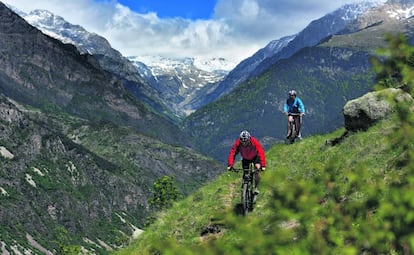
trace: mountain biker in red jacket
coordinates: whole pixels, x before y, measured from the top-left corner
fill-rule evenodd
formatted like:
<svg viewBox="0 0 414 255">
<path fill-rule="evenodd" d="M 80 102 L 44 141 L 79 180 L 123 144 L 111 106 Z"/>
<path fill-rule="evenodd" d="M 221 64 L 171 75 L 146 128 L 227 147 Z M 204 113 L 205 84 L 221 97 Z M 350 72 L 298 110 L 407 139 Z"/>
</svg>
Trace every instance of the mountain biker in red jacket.
<svg viewBox="0 0 414 255">
<path fill-rule="evenodd" d="M 245 130 L 240 133 L 240 137 L 235 141 L 229 153 L 228 160 L 228 165 L 227 169 L 230 171 L 233 170 L 235 157 L 239 152 L 242 157 L 242 169 L 249 169 L 249 164 L 254 163 L 257 170 L 255 174 L 255 181 L 256 185 L 255 189 L 255 193 L 259 195 L 258 186 L 260 182 L 260 177 L 261 171 L 265 171 L 266 165 L 265 152 L 259 141 L 255 137 L 251 136 L 247 130 Z"/>
</svg>

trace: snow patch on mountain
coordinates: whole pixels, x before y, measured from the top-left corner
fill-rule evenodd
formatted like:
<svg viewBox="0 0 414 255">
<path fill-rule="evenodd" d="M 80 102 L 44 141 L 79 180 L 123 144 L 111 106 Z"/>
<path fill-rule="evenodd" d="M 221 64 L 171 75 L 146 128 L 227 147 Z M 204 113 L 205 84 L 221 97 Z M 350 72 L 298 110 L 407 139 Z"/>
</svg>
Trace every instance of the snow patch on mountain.
<svg viewBox="0 0 414 255">
<path fill-rule="evenodd" d="M 200 88 L 207 84 L 217 82 L 224 78 L 232 68 L 234 68 L 235 64 L 222 58 L 203 59 L 201 58 L 172 58 L 157 56 L 131 56 L 127 58 L 134 63 L 139 68 L 143 68 L 140 63 L 144 63 L 146 67 L 148 67 L 152 76 L 156 78 L 162 76 L 168 75 L 172 77 L 175 77 L 182 82 L 184 89 L 193 88 Z M 148 69 L 146 74 L 148 76 Z"/>
<path fill-rule="evenodd" d="M 190 67 L 194 67 L 200 70 L 208 72 L 229 72 L 238 64 L 227 60 L 223 58 L 190 58 L 192 57 L 184 58 L 172 58 L 157 56 L 132 56 L 127 58 L 131 59 L 129 60 L 141 62 L 150 67 L 159 67 L 165 69 L 169 69 Z"/>
<path fill-rule="evenodd" d="M 89 33 L 80 26 L 71 25 L 62 18 L 46 10 L 35 10 L 27 14 L 23 15 L 24 19 L 30 24 L 40 29 L 44 33 L 48 35 L 65 43 L 69 43 L 74 45 L 78 45 Z"/>
<path fill-rule="evenodd" d="M 345 21 L 350 21 L 354 20 L 360 15 L 368 10 L 381 4 L 383 2 L 379 1 L 363 1 L 363 2 L 351 4 L 346 4 L 340 8 L 331 13 L 333 15 L 338 15 L 342 16 L 341 18 Z"/>
<path fill-rule="evenodd" d="M 201 70 L 207 71 L 208 72 L 212 72 L 221 71 L 228 72 L 232 70 L 237 64 L 237 63 L 229 61 L 224 58 L 194 58 L 194 65 Z"/>
<path fill-rule="evenodd" d="M 55 15 L 49 11 L 45 10 L 35 10 L 27 14 L 20 11 L 19 15 L 25 19 L 28 23 L 42 31 L 43 33 L 64 43 L 75 45 L 81 53 L 87 53 L 93 55 L 99 54 L 109 56 L 118 59 L 123 57 L 117 50 L 113 49 L 106 39 L 94 33 L 89 32 L 81 26 L 72 24 L 63 19 L 62 17 Z"/>
<path fill-rule="evenodd" d="M 397 20 L 406 19 L 414 15 L 414 6 L 408 8 L 402 9 L 389 10 L 388 13 L 390 18 L 397 19 Z"/>
</svg>

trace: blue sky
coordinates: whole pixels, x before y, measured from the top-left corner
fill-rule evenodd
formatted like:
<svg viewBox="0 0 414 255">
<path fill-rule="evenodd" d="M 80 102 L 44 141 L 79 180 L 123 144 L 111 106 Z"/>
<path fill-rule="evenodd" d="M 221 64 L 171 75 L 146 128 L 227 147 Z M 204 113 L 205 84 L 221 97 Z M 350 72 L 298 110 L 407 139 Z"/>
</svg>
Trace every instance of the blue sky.
<svg viewBox="0 0 414 255">
<path fill-rule="evenodd" d="M 360 2 L 362 0 L 71 0 L 67 1 L 57 0 L 3 0 L 4 3 L 11 5 L 27 13 L 36 9 L 44 9 L 62 17 L 67 21 L 73 24 L 80 25 L 90 32 L 96 33 L 104 37 L 110 42 L 111 46 L 119 51 L 125 56 L 158 56 L 178 58 L 185 57 L 214 58 L 222 57 L 236 64 L 253 54 L 273 40 L 300 32 L 312 21 L 321 17 L 335 10 L 345 4 Z"/>
<path fill-rule="evenodd" d="M 174 1 L 166 0 L 119 0 L 118 2 L 126 6 L 139 13 L 156 12 L 159 18 L 164 18 L 183 17 L 183 18 L 195 20 L 196 19 L 208 19 L 212 16 L 217 0 L 172 0 Z"/>
</svg>

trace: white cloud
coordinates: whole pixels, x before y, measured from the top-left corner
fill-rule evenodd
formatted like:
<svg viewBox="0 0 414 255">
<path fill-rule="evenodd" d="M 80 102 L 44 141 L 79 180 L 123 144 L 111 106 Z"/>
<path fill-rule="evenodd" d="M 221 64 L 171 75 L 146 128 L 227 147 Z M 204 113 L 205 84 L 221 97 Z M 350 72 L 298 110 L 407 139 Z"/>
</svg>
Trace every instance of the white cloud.
<svg viewBox="0 0 414 255">
<path fill-rule="evenodd" d="M 241 4 L 240 8 L 240 12 L 243 16 L 244 17 L 248 17 L 257 18 L 260 8 L 257 2 L 253 0 L 244 0 Z"/>
<path fill-rule="evenodd" d="M 7 0 L 3 2 L 14 6 L 25 12 L 29 12 L 35 9 L 46 9 L 62 17 L 71 23 L 81 25 L 90 32 L 94 32 L 107 38 L 111 45 L 125 56 L 134 55 L 159 55 L 176 57 L 183 56 L 201 56 L 224 57 L 236 61 L 240 61 L 253 54 L 272 40 L 297 33 L 313 20 L 319 18 L 346 3 L 359 2 L 359 0 L 234 0 L 218 0 L 211 20 L 190 20 L 178 17 L 166 19 L 159 18 L 156 13 L 137 13 L 113 0 L 104 1 L 80 0 L 63 1 L 59 0 L 38 0 L 34 1 L 20 0 Z"/>
</svg>

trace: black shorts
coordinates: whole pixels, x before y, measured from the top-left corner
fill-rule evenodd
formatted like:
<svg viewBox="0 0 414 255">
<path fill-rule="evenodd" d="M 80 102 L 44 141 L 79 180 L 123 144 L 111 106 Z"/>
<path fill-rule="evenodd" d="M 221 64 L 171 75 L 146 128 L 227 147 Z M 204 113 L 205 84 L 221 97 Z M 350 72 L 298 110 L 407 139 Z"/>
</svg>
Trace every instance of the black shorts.
<svg viewBox="0 0 414 255">
<path fill-rule="evenodd" d="M 257 164 L 261 164 L 260 158 L 257 155 L 256 157 L 250 160 L 244 159 L 243 157 L 242 162 L 242 168 L 245 169 L 249 169 L 249 164 L 252 163 Z"/>
</svg>

